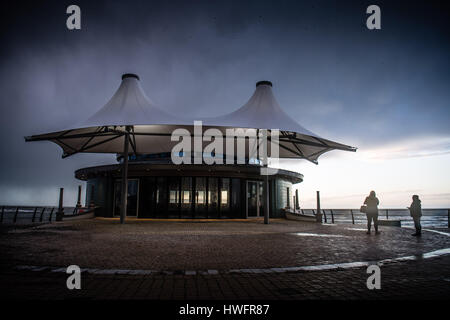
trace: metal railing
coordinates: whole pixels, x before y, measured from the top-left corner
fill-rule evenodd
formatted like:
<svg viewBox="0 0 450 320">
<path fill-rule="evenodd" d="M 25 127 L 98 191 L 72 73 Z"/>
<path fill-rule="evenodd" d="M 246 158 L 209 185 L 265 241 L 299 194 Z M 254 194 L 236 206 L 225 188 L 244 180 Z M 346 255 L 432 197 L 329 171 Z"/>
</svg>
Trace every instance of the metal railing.
<svg viewBox="0 0 450 320">
<path fill-rule="evenodd" d="M 334 224 L 337 223 L 366 224 L 367 220 L 365 213 L 361 213 L 359 209 L 321 209 L 323 223 L 330 223 Z M 422 215 L 421 222 L 423 226 L 430 227 L 445 227 L 450 228 L 450 209 L 446 208 L 436 209 L 426 209 L 422 209 Z M 379 209 L 379 220 L 387 220 L 391 221 L 398 220 L 402 221 L 402 225 L 409 226 L 413 226 L 413 222 L 408 209 L 382 208 L 384 209 Z M 292 212 L 305 215 L 316 215 L 316 209 L 297 209 Z"/>
<path fill-rule="evenodd" d="M 0 224 L 19 223 L 23 224 L 36 223 L 49 223 L 57 219 L 57 215 L 58 207 L 52 206 L 20 206 L 2 205 L 0 213 Z M 64 207 L 62 212 L 66 216 L 76 215 L 83 211 L 86 212 L 92 209 L 89 208 L 76 207 Z"/>
</svg>

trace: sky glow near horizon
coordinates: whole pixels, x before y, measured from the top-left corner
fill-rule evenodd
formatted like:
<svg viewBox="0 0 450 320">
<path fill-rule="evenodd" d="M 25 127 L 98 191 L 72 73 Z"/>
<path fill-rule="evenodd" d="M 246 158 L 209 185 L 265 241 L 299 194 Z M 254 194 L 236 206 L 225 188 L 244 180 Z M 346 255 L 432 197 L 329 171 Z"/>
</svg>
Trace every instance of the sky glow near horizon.
<svg viewBox="0 0 450 320">
<path fill-rule="evenodd" d="M 316 208 L 316 191 L 319 190 L 321 194 L 321 207 L 326 208 L 359 208 L 370 191 L 375 190 L 380 201 L 380 208 L 405 208 L 410 205 L 412 194 L 418 194 L 421 199 L 424 208 L 450 208 L 450 172 L 447 168 L 450 161 L 449 148 L 437 148 L 441 144 L 436 141 L 443 141 L 448 143 L 449 138 L 430 137 L 409 141 L 400 141 L 396 144 L 392 144 L 385 147 L 369 148 L 360 147 L 356 153 L 333 151 L 320 157 L 318 166 L 304 161 L 281 160 L 281 167 L 297 171 L 304 174 L 304 182 L 298 185 L 301 206 L 305 208 Z"/>
</svg>

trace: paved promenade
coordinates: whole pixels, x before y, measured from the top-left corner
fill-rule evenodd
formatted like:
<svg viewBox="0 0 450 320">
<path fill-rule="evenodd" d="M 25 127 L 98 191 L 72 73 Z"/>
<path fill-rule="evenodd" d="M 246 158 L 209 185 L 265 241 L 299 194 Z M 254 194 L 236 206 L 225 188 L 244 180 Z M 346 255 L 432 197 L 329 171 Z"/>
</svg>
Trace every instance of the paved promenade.
<svg viewBox="0 0 450 320">
<path fill-rule="evenodd" d="M 412 230 L 393 227 L 382 227 L 379 235 L 367 235 L 361 226 L 343 225 L 318 225 L 273 218 L 270 225 L 264 225 L 261 220 L 205 222 L 130 221 L 122 226 L 116 220 L 96 219 L 83 221 L 56 223 L 38 226 L 2 227 L 0 234 L 1 266 L 0 281 L 3 296 L 20 299 L 51 299 L 74 298 L 101 299 L 278 299 L 286 300 L 299 299 L 448 299 L 450 295 L 450 237 L 447 229 L 425 231 L 421 238 L 411 237 Z M 82 267 L 82 290 L 70 290 L 66 288 L 66 267 L 74 264 Z M 381 269 L 381 290 L 367 290 L 367 265 L 378 264 Z"/>
</svg>

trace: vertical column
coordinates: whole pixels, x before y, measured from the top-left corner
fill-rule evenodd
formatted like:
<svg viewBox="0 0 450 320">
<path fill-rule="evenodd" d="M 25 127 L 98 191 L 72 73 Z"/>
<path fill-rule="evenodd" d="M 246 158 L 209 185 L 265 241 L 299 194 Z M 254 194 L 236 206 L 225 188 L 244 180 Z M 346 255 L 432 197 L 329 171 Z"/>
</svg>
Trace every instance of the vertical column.
<svg viewBox="0 0 450 320">
<path fill-rule="evenodd" d="M 77 201 L 76 208 L 80 208 L 81 206 L 81 194 L 82 188 L 80 184 L 78 187 L 78 196 Z"/>
<path fill-rule="evenodd" d="M 320 206 L 320 191 L 316 191 L 317 203 L 317 208 L 316 221 L 318 222 L 322 222 L 322 216 Z"/>
<path fill-rule="evenodd" d="M 125 219 L 127 208 L 128 185 L 128 160 L 129 138 L 129 134 L 130 128 L 128 125 L 126 128 L 126 132 L 124 136 L 124 149 L 123 154 L 122 177 L 122 187 L 121 189 L 122 193 L 121 197 L 122 203 L 121 202 L 120 222 L 122 225 L 125 221 Z"/>
<path fill-rule="evenodd" d="M 264 214 L 264 224 L 269 224 L 269 181 L 268 177 L 269 173 L 268 166 L 268 130 L 264 129 L 260 131 L 258 129 L 257 139 L 258 137 L 258 150 L 257 148 L 259 158 L 262 162 L 263 166 L 260 172 L 264 175 L 263 190 Z"/>
<path fill-rule="evenodd" d="M 268 172 L 266 172 L 266 174 L 264 178 L 264 186 L 263 190 L 264 200 L 264 224 L 269 224 L 269 185 Z"/>
<path fill-rule="evenodd" d="M 62 218 L 64 214 L 63 203 L 63 198 L 64 188 L 60 188 L 59 199 L 58 211 L 56 216 L 56 220 L 58 221 L 62 221 Z"/>
</svg>

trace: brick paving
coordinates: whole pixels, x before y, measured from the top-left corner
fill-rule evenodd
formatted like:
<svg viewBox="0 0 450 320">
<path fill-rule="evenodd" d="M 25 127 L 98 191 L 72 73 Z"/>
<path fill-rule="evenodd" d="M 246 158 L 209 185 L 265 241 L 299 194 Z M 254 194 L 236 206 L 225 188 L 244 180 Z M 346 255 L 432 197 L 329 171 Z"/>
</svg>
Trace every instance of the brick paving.
<svg viewBox="0 0 450 320">
<path fill-rule="evenodd" d="M 173 299 L 177 300 L 242 299 L 294 300 L 303 299 L 448 299 L 450 295 L 450 254 L 428 259 L 420 258 L 427 252 L 450 248 L 450 236 L 426 231 L 421 238 L 410 237 L 412 230 L 384 226 L 380 235 L 366 235 L 361 226 L 341 225 L 321 225 L 274 219 L 268 227 L 259 220 L 240 222 L 194 222 L 132 221 L 120 226 L 116 220 L 97 220 L 66 222 L 37 226 L 1 227 L 0 237 L 1 263 L 0 283 L 3 297 L 18 299 L 57 299 L 74 298 L 97 299 Z M 368 290 L 366 286 L 366 267 L 321 271 L 265 272 L 272 268 L 307 266 L 364 261 L 377 261 L 414 255 L 416 260 L 391 263 L 381 266 L 381 290 Z M 67 290 L 65 283 L 68 275 L 63 272 L 52 272 L 52 268 L 64 268 L 75 263 L 82 268 L 101 269 L 103 273 L 82 272 L 82 290 Z M 148 274 L 105 274 L 104 271 L 120 269 L 156 271 Z M 40 271 L 18 270 L 17 266 L 43 266 Z M 260 273 L 229 272 L 235 269 L 261 269 Z"/>
</svg>

